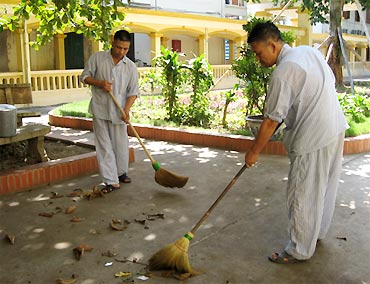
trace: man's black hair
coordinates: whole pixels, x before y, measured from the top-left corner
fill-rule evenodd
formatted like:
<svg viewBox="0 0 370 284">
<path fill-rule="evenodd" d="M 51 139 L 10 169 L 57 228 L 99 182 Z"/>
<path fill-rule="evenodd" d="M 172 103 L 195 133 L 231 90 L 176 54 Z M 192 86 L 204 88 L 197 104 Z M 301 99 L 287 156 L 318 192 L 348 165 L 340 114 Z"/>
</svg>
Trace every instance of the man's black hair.
<svg viewBox="0 0 370 284">
<path fill-rule="evenodd" d="M 261 41 L 265 41 L 269 39 L 276 41 L 282 40 L 282 38 L 279 28 L 270 21 L 266 22 L 264 22 L 258 23 L 254 26 L 249 35 L 247 41 L 249 44 L 253 42 Z"/>
<path fill-rule="evenodd" d="M 114 36 L 114 41 L 118 40 L 121 41 L 131 42 L 131 37 L 129 32 L 125 30 L 120 30 L 116 32 Z"/>
</svg>

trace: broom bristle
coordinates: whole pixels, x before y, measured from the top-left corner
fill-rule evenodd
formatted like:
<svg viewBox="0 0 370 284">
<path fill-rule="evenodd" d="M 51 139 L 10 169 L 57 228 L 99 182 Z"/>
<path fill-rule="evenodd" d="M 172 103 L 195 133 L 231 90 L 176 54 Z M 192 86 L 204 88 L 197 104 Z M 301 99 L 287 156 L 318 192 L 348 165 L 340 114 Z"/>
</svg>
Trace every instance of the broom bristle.
<svg viewBox="0 0 370 284">
<path fill-rule="evenodd" d="M 162 168 L 159 168 L 155 173 L 155 181 L 159 184 L 165 187 L 169 187 L 173 188 L 174 187 L 181 188 L 187 183 L 188 179 L 188 177 L 182 176 L 177 175 L 169 171 Z"/>
<path fill-rule="evenodd" d="M 149 260 L 149 270 L 174 270 L 179 273 L 191 273 L 192 271 L 189 260 L 188 255 L 188 251 L 190 240 L 185 236 L 173 243 L 163 248 L 152 256 Z M 192 235 L 189 231 L 188 236 Z"/>
</svg>

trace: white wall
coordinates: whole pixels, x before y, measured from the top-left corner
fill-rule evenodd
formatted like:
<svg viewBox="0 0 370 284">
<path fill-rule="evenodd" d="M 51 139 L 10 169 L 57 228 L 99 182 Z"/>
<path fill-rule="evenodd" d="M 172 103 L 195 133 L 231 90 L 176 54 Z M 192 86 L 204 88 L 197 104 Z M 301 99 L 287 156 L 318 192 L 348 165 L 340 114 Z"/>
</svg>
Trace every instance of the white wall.
<svg viewBox="0 0 370 284">
<path fill-rule="evenodd" d="M 156 5 L 158 10 L 165 10 L 169 11 L 180 12 L 200 14 L 208 14 L 214 16 L 220 16 L 224 5 L 224 0 L 188 0 L 184 1 L 174 0 L 154 0 L 156 1 L 150 0 L 134 0 L 134 2 L 138 1 L 142 2 L 146 2 Z"/>
<path fill-rule="evenodd" d="M 150 39 L 148 35 L 147 34 L 139 33 L 135 33 L 134 39 L 135 45 L 135 59 L 137 60 L 139 59 L 143 64 L 144 62 L 149 65 L 151 64 L 150 44 Z"/>
</svg>

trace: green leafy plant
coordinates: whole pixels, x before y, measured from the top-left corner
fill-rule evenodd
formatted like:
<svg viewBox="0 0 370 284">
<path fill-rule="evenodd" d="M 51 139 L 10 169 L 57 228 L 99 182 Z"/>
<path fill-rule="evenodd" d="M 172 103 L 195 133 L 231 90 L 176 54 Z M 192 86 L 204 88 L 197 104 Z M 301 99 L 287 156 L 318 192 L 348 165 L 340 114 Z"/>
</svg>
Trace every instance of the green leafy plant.
<svg viewBox="0 0 370 284">
<path fill-rule="evenodd" d="M 223 108 L 222 125 L 225 129 L 227 126 L 226 118 L 227 116 L 227 110 L 230 103 L 235 102 L 237 98 L 236 96 L 236 92 L 239 88 L 240 85 L 239 84 L 235 84 L 232 89 L 229 90 L 224 93 L 225 97 L 225 103 Z"/>
<path fill-rule="evenodd" d="M 201 56 L 191 59 L 186 66 L 188 71 L 188 81 L 192 88 L 192 93 L 190 97 L 190 104 L 184 108 L 186 111 L 182 113 L 181 118 L 181 123 L 183 124 L 195 126 L 207 126 L 212 116 L 209 106 L 210 103 L 207 95 L 210 88 L 213 84 L 213 75 L 211 67 L 207 60 L 206 60 L 202 54 Z"/>
<path fill-rule="evenodd" d="M 345 113 L 346 117 L 356 122 L 356 123 L 360 123 L 364 121 L 366 117 L 370 117 L 370 98 L 362 94 L 359 93 L 351 94 L 342 93 L 338 95 L 338 97 L 339 101 L 344 113 Z"/>
<path fill-rule="evenodd" d="M 165 98 L 165 103 L 169 121 L 170 120 L 173 121 L 176 119 L 175 111 L 178 106 L 178 92 L 182 85 L 186 79 L 186 72 L 184 72 L 185 66 L 183 62 L 179 61 L 179 56 L 183 55 L 167 49 L 162 46 L 161 49 L 161 55 L 157 56 L 154 60 L 156 67 L 160 67 L 160 75 L 161 79 L 159 83 L 162 87 L 162 92 Z"/>
<path fill-rule="evenodd" d="M 155 89 L 155 86 L 159 84 L 160 79 L 160 75 L 158 73 L 156 69 L 151 69 L 150 71 L 145 73 L 139 80 L 139 84 L 141 89 L 146 89 L 146 86 L 149 85 L 150 87 L 150 92 L 153 93 L 154 93 Z"/>
</svg>

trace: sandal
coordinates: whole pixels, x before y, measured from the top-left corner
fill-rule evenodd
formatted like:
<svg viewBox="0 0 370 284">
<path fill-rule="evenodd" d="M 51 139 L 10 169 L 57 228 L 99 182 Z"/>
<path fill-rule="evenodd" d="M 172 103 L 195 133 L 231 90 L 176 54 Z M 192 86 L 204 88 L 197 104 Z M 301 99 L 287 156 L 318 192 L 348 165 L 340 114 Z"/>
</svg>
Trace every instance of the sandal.
<svg viewBox="0 0 370 284">
<path fill-rule="evenodd" d="M 121 188 L 119 186 L 115 186 L 108 184 L 100 191 L 105 194 L 106 194 L 119 189 Z"/>
<path fill-rule="evenodd" d="M 295 258 L 284 251 L 280 253 L 274 253 L 270 256 L 267 258 L 272 262 L 282 264 L 289 264 L 302 262 L 302 260 L 295 259 Z"/>
<path fill-rule="evenodd" d="M 123 174 L 119 176 L 119 181 L 123 183 L 131 183 L 131 178 L 128 177 L 126 173 Z"/>
</svg>

